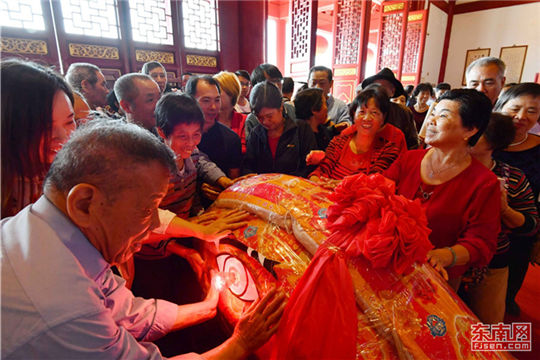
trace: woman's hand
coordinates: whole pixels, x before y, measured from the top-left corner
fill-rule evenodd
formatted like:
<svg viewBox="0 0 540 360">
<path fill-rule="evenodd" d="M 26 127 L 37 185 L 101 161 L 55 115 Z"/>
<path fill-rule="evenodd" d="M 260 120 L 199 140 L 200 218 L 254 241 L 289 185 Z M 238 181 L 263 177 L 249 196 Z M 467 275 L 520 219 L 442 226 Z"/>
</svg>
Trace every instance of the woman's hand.
<svg viewBox="0 0 540 360">
<path fill-rule="evenodd" d="M 318 184 L 322 188 L 330 190 L 334 190 L 336 187 L 341 181 L 341 180 L 327 178 L 325 177 L 319 177 L 314 175 L 309 178 L 309 180 L 314 182 Z"/>
<path fill-rule="evenodd" d="M 214 214 L 204 214 L 196 218 L 190 220 L 194 223 L 200 225 L 200 239 L 207 241 L 215 241 L 229 234 L 233 230 L 247 225 L 247 221 L 243 221 L 250 215 L 248 212 L 241 210 L 231 210 L 224 213 L 219 217 Z"/>
<path fill-rule="evenodd" d="M 507 192 L 505 187 L 501 186 L 501 211 L 500 213 L 503 224 L 507 226 L 508 228 L 513 229 L 522 226 L 525 222 L 525 215 L 519 211 L 515 210 L 508 204 L 507 199 Z"/>
<path fill-rule="evenodd" d="M 435 249 L 428 252 L 427 257 L 428 263 L 448 282 L 448 274 L 444 267 L 451 265 L 452 260 L 453 256 L 450 250 L 444 248 L 442 249 Z M 448 256 L 450 257 L 448 260 Z"/>
<path fill-rule="evenodd" d="M 334 126 L 337 131 L 341 133 L 341 132 L 349 127 L 349 124 L 346 122 L 342 122 L 340 123 L 334 125 Z"/>
<path fill-rule="evenodd" d="M 319 165 L 322 160 L 323 160 L 325 156 L 325 152 L 320 150 L 311 150 L 306 157 L 306 164 L 309 165 Z"/>
</svg>

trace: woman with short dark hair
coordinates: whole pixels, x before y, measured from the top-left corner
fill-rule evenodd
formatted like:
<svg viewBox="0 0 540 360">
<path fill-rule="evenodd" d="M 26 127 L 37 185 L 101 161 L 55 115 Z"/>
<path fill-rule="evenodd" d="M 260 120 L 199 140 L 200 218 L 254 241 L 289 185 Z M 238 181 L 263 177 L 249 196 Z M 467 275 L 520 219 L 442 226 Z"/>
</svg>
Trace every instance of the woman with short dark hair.
<svg viewBox="0 0 540 360">
<path fill-rule="evenodd" d="M 428 101 L 436 95 L 430 83 L 419 83 L 411 95 L 416 99 L 415 105 L 409 106 L 413 114 L 413 118 L 418 132 L 421 128 L 429 109 Z"/>
<path fill-rule="evenodd" d="M 471 157 L 469 149 L 474 146 L 487 127 L 491 112 L 491 101 L 484 94 L 472 89 L 449 90 L 443 95 L 428 119 L 428 124 L 425 142 L 432 147 L 428 150 L 416 150 L 403 154 L 383 175 L 395 181 L 397 193 L 411 199 L 419 199 L 425 209 L 429 227 L 432 231 L 429 237 L 435 248 L 428 255 L 429 262 L 444 274 L 447 267 L 450 285 L 457 289 L 463 274 L 468 267 L 473 266 L 479 267 L 488 265 L 496 249 L 497 237 L 500 230 L 500 189 L 497 177 L 477 160 Z"/>
<path fill-rule="evenodd" d="M 1 82 L 2 87 L 1 98 L 1 161 L 2 177 L 1 182 L 2 210 L 1 217 L 13 216 L 25 206 L 37 200 L 42 193 L 42 182 L 56 154 L 75 128 L 73 105 L 74 101 L 72 90 L 63 77 L 52 70 L 32 62 L 11 59 L 0 62 Z"/>
<path fill-rule="evenodd" d="M 503 184 L 501 191 L 501 232 L 499 233 L 496 253 L 486 269 L 473 269 L 466 277 L 467 282 L 464 287 L 465 301 L 483 323 L 496 324 L 504 321 L 506 295 L 509 275 L 514 269 L 509 269 L 510 251 L 509 251 L 516 239 L 513 235 L 529 237 L 534 236 L 537 230 L 538 218 L 534 195 L 525 174 L 517 168 L 492 158 L 493 152 L 507 147 L 514 139 L 515 131 L 511 117 L 498 113 L 492 113 L 488 127 L 477 143 L 471 150 L 471 155 L 494 173 Z"/>
<path fill-rule="evenodd" d="M 525 174 L 531 185 L 536 201 L 536 205 L 539 210 L 540 206 L 538 202 L 540 190 L 540 136 L 529 133 L 532 128 L 540 119 L 540 84 L 532 83 L 522 83 L 513 86 L 501 94 L 494 107 L 494 111 L 499 111 L 512 117 L 515 129 L 515 135 L 511 143 L 504 149 L 494 152 L 494 158 L 521 169 Z M 524 280 L 528 267 L 529 259 L 534 241 L 534 237 L 527 237 L 510 234 L 515 238 L 510 248 L 510 270 L 506 305 L 508 313 L 516 315 L 521 311 L 514 300 Z"/>
<path fill-rule="evenodd" d="M 254 114 L 257 118 L 259 123 L 251 132 L 247 139 L 247 148 L 244 166 L 244 173 L 281 173 L 305 177 L 312 170 L 307 167 L 305 159 L 308 153 L 317 148 L 315 137 L 308 124 L 304 122 L 294 122 L 283 112 L 282 96 L 280 90 L 268 80 L 256 85 L 253 89 L 250 96 L 250 103 Z"/>
<path fill-rule="evenodd" d="M 294 100 L 295 113 L 298 121 L 304 121 L 309 124 L 310 127 L 314 133 L 316 138 L 318 150 L 325 151 L 333 137 L 339 134 L 339 132 L 333 124 L 324 125 L 328 121 L 328 117 L 326 97 L 322 89 L 316 88 L 308 88 L 308 89 L 298 92 Z"/>
<path fill-rule="evenodd" d="M 358 95 L 350 105 L 350 114 L 355 124 L 343 131 L 341 135 L 334 137 L 326 150 L 326 155 L 317 169 L 310 174 L 310 180 L 319 181 L 321 177 L 340 180 L 347 176 L 362 172 L 368 174 L 379 173 L 386 169 L 407 149 L 403 132 L 387 122 L 390 105 L 389 99 L 383 88 L 376 86 L 370 85 Z"/>
</svg>

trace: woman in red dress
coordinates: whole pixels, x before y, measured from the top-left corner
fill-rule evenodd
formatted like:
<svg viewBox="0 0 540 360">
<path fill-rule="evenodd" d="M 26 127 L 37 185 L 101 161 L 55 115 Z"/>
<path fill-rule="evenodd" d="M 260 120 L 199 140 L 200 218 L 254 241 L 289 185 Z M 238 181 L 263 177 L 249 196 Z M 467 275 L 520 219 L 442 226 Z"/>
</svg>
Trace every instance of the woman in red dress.
<svg viewBox="0 0 540 360">
<path fill-rule="evenodd" d="M 432 231 L 429 238 L 435 247 L 428 255 L 429 261 L 442 272 L 447 268 L 450 285 L 456 289 L 459 285 L 461 276 L 469 266 L 487 266 L 495 251 L 500 224 L 500 187 L 495 175 L 469 154 L 469 147 L 475 145 L 487 126 L 491 111 L 491 103 L 485 95 L 474 90 L 466 89 L 450 90 L 443 95 L 429 118 L 425 142 L 432 147 L 428 150 L 418 150 L 410 151 L 399 158 L 383 175 L 395 181 L 397 193 L 411 199 L 420 198 L 425 209 L 429 227 Z"/>
</svg>

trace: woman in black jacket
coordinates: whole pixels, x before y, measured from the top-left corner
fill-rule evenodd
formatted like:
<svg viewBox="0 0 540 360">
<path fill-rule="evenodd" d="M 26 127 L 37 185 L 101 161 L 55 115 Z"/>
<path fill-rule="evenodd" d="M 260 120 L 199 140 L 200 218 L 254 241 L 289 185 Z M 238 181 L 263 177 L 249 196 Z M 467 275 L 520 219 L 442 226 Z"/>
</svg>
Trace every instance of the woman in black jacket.
<svg viewBox="0 0 540 360">
<path fill-rule="evenodd" d="M 270 82 L 266 81 L 256 85 L 251 92 L 250 99 L 252 110 L 259 122 L 250 134 L 247 140 L 247 148 L 244 166 L 244 173 L 281 173 L 305 177 L 313 170 L 307 166 L 305 160 L 308 153 L 312 150 L 317 149 L 316 139 L 309 125 L 304 122 L 296 122 L 288 118 L 283 112 L 282 97 L 278 88 Z"/>
</svg>

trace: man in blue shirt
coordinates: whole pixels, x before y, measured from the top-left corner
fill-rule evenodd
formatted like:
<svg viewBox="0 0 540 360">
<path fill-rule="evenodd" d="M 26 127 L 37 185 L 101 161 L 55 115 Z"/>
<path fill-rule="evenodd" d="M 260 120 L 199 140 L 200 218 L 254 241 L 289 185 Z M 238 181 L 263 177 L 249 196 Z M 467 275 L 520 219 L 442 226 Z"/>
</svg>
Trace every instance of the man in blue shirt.
<svg viewBox="0 0 540 360">
<path fill-rule="evenodd" d="M 112 273 L 110 266 L 123 263 L 139 250 L 151 231 L 159 227 L 158 207 L 167 190 L 169 176 L 176 168 L 173 152 L 149 132 L 135 125 L 113 120 L 94 120 L 76 131 L 56 157 L 44 182 L 44 195 L 34 204 L 28 206 L 16 215 L 1 221 L 2 325 L 2 358 L 33 358 L 158 359 L 162 357 L 157 347 L 150 342 L 169 332 L 207 320 L 215 315 L 219 293 L 212 288 L 205 299 L 198 303 L 179 306 L 163 300 L 136 298 L 124 285 L 124 281 Z M 232 336 L 221 345 L 202 355 L 206 358 L 241 358 L 260 347 L 274 332 L 284 306 L 284 295 L 272 290 L 256 307 L 241 319 Z M 188 358 L 201 358 L 196 354 L 187 354 Z"/>
</svg>

